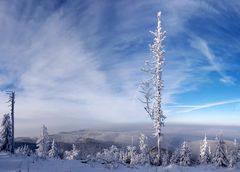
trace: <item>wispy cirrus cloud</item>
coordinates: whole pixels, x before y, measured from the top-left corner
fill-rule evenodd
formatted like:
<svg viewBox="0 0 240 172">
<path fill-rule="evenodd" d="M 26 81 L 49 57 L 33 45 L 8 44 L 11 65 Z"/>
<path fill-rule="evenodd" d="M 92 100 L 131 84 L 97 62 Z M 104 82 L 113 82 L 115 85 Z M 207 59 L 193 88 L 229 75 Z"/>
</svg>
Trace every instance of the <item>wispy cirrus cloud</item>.
<svg viewBox="0 0 240 172">
<path fill-rule="evenodd" d="M 231 104 L 240 103 L 240 99 L 234 99 L 230 100 L 227 100 L 223 101 L 213 102 L 205 104 L 199 105 L 181 105 L 173 106 L 171 107 L 178 108 L 185 109 L 183 110 L 178 111 L 178 113 L 186 113 L 195 111 L 203 109 L 205 109 L 217 106 L 221 106 Z"/>
<path fill-rule="evenodd" d="M 191 47 L 187 41 L 195 31 L 190 34 L 188 25 L 191 19 L 197 16 L 205 18 L 219 12 L 206 1 L 197 2 L 193 0 L 183 1 L 174 0 L 169 2 L 151 0 L 147 1 L 136 1 L 130 6 L 128 1 L 112 1 L 108 0 L 98 1 L 51 1 L 45 0 L 38 2 L 25 0 L 24 2 L 14 1 L 14 5 L 7 1 L 0 1 L 0 32 L 2 33 L 0 41 L 0 89 L 17 89 L 17 101 L 16 106 L 18 127 L 23 129 L 18 133 L 24 133 L 32 128 L 31 132 L 36 132 L 39 126 L 43 123 L 54 129 L 64 126 L 64 130 L 68 130 L 117 122 L 139 122 L 148 121 L 141 103 L 136 98 L 140 95 L 137 91 L 138 84 L 145 76 L 140 70 L 146 58 L 150 56 L 148 45 L 153 41 L 149 31 L 156 28 L 156 13 L 161 9 L 163 16 L 163 27 L 167 32 L 167 38 L 165 42 L 166 56 L 166 64 L 163 75 L 164 80 L 163 101 L 166 113 L 172 113 L 166 105 L 179 103 L 183 94 L 196 90 L 210 80 L 209 73 L 213 70 L 219 74 L 224 82 L 229 82 L 233 79 L 226 74 L 224 68 L 206 42 L 196 41 L 196 47 Z M 196 51 L 201 51 L 207 58 L 210 65 L 203 66 L 199 63 L 205 60 L 195 56 Z M 4 107 L 0 107 L 0 112 L 5 113 Z M 207 66 L 209 70 L 203 70 Z M 29 121 L 27 127 L 25 121 Z"/>
<path fill-rule="evenodd" d="M 234 84 L 234 78 L 231 78 L 233 77 L 227 75 L 223 66 L 218 60 L 218 57 L 216 57 L 205 40 L 201 38 L 195 36 L 190 42 L 191 46 L 194 48 L 195 48 L 201 52 L 207 59 L 212 68 L 213 71 L 217 72 L 220 76 L 221 78 L 219 80 L 224 83 L 227 84 Z"/>
</svg>

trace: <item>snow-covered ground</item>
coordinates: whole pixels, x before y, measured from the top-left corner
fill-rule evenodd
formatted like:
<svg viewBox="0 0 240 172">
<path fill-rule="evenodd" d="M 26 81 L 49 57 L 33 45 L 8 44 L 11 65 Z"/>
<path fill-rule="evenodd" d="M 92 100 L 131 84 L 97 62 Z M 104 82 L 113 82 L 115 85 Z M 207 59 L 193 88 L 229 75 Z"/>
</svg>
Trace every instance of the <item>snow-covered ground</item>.
<svg viewBox="0 0 240 172">
<path fill-rule="evenodd" d="M 218 168 L 211 166 L 207 166 L 185 167 L 173 166 L 163 167 L 145 167 L 139 166 L 134 168 L 130 168 L 125 166 L 120 166 L 115 169 L 108 169 L 103 165 L 98 163 L 94 163 L 86 164 L 76 160 L 52 160 L 54 159 L 42 160 L 40 159 L 36 160 L 32 157 L 12 156 L 1 152 L 0 157 L 0 172 L 106 172 L 110 171 L 123 172 L 186 172 L 184 171 L 191 172 L 202 172 L 200 171 L 209 172 L 213 171 L 222 172 L 227 172 L 225 171 L 234 172 L 238 172 L 240 169 Z"/>
</svg>

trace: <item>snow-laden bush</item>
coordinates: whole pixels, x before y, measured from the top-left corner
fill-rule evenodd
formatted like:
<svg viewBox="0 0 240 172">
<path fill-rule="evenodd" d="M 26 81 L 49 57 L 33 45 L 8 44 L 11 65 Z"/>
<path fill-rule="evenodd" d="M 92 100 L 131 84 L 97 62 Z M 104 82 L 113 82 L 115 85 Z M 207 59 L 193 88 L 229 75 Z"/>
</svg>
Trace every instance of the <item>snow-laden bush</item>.
<svg viewBox="0 0 240 172">
<path fill-rule="evenodd" d="M 139 162 L 141 165 L 145 165 L 150 163 L 149 151 L 148 144 L 148 140 L 147 136 L 146 136 L 143 134 L 141 134 L 139 138 L 139 147 L 140 151 L 139 158 Z"/>
<path fill-rule="evenodd" d="M 132 167 L 138 164 L 141 164 L 141 158 L 140 154 L 137 153 L 136 148 L 135 146 L 127 146 L 127 151 L 125 157 L 126 161 L 125 161 L 128 165 L 129 163 L 131 167 L 132 165 Z"/>
<path fill-rule="evenodd" d="M 120 160 L 120 154 L 118 148 L 114 145 L 113 145 L 108 149 L 103 149 L 103 151 L 102 152 L 98 152 L 96 155 L 96 158 L 101 161 L 108 162 L 106 163 L 115 162 L 119 162 Z"/>
<path fill-rule="evenodd" d="M 24 144 L 26 145 L 23 145 L 17 148 L 15 152 L 16 152 L 16 154 L 27 156 L 29 156 L 33 153 L 32 152 L 29 148 L 28 145 Z"/>
<path fill-rule="evenodd" d="M 73 143 L 72 148 L 72 150 L 70 151 L 65 151 L 65 156 L 64 154 L 65 159 L 72 160 L 76 160 L 80 159 L 80 149 L 79 151 Z"/>
<path fill-rule="evenodd" d="M 111 147 L 107 149 L 103 149 L 103 151 L 96 154 L 96 158 L 100 163 L 105 164 L 105 167 L 110 169 L 114 169 L 118 167 L 118 164 L 122 162 L 125 157 L 125 156 L 124 152 L 121 152 L 121 155 L 119 149 L 114 145 L 111 146 Z"/>
</svg>

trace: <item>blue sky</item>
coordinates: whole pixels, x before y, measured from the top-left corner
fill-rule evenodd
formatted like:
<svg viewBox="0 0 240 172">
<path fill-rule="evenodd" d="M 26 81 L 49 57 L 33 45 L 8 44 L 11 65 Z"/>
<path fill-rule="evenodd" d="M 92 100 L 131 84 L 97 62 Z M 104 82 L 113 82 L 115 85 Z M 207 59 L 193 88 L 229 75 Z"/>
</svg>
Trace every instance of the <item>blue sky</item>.
<svg viewBox="0 0 240 172">
<path fill-rule="evenodd" d="M 162 24 L 167 33 L 167 37 L 165 41 L 166 63 L 163 76 L 164 80 L 163 102 L 164 112 L 167 117 L 166 123 L 183 123 L 229 125 L 239 125 L 240 98 L 239 94 L 240 62 L 239 56 L 240 34 L 240 3 L 236 1 L 216 1 L 172 0 L 168 1 L 144 0 L 121 1 L 104 0 L 100 1 L 94 0 L 61 1 L 57 0 L 32 1 L 34 0 L 12 1 L 0 1 L 0 90 L 16 90 L 16 117 L 17 135 L 27 135 L 36 133 L 42 124 L 46 124 L 52 132 L 100 126 L 115 123 L 140 123 L 151 122 L 144 111 L 143 106 L 138 100 L 141 96 L 138 91 L 138 85 L 145 77 L 141 70 L 146 59 L 150 57 L 149 46 L 153 39 L 149 31 L 156 28 L 156 15 L 158 11 L 162 11 Z M 0 113 L 8 113 L 8 108 L 5 103 L 6 96 L 2 92 L 1 99 Z"/>
</svg>

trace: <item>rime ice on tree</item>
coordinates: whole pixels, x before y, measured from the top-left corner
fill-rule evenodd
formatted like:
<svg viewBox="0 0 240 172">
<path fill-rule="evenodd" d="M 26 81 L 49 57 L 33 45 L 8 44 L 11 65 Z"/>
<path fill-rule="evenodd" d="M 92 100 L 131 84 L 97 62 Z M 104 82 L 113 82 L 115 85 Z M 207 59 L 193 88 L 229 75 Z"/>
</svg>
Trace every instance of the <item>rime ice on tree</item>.
<svg viewBox="0 0 240 172">
<path fill-rule="evenodd" d="M 59 157 L 58 152 L 58 151 L 54 138 L 51 145 L 51 149 L 49 151 L 49 157 L 52 158 L 58 158 Z"/>
<path fill-rule="evenodd" d="M 146 111 L 153 121 L 155 130 L 154 134 L 157 138 L 158 155 L 158 159 L 160 163 L 161 149 L 161 138 L 163 134 L 162 133 L 162 128 L 164 125 L 164 119 L 166 118 L 163 114 L 161 104 L 162 98 L 162 94 L 161 94 L 163 86 L 162 74 L 164 61 L 164 57 L 163 42 L 165 38 L 165 31 L 163 31 L 162 32 L 160 16 L 161 18 L 161 13 L 159 12 L 157 16 L 157 28 L 155 32 L 150 32 L 154 35 L 154 40 L 152 45 L 150 45 L 150 49 L 152 53 L 153 59 L 150 61 L 146 61 L 145 64 L 146 68 L 142 69 L 146 72 L 151 75 L 149 79 L 141 84 L 141 93 L 143 93 L 145 101 L 142 101 L 146 104 L 145 109 Z"/>
<path fill-rule="evenodd" d="M 36 143 L 37 144 L 37 148 L 36 151 L 37 155 L 41 158 L 46 158 L 48 154 L 49 146 L 49 136 L 47 131 L 47 127 L 44 125 L 43 125 L 40 135 Z"/>
<path fill-rule="evenodd" d="M 224 167 L 228 166 L 228 160 L 226 155 L 226 151 L 225 144 L 222 138 L 220 137 L 218 137 L 216 138 L 217 142 L 215 152 L 213 159 L 213 164 L 214 162 L 215 166 L 221 167 L 219 166 L 224 166 Z"/>
<path fill-rule="evenodd" d="M 181 166 L 187 166 L 191 165 L 191 151 L 189 146 L 187 142 L 185 141 L 184 141 L 181 148 L 180 152 L 180 156 L 179 163 Z"/>
<path fill-rule="evenodd" d="M 150 160 L 149 155 L 148 144 L 148 140 L 147 136 L 146 136 L 143 134 L 141 134 L 139 138 L 139 142 L 140 156 L 140 160 L 141 162 L 139 163 L 144 164 L 148 164 Z"/>
<path fill-rule="evenodd" d="M 72 145 L 72 150 L 70 151 L 66 151 L 65 154 L 65 158 L 69 160 L 78 160 L 80 157 L 80 151 L 77 149 L 75 144 Z"/>
<path fill-rule="evenodd" d="M 229 156 L 228 154 L 229 165 L 227 165 L 231 168 L 232 168 L 236 167 L 238 159 L 238 152 L 239 146 L 236 139 L 234 139 L 234 145 L 232 151 L 231 149 Z"/>
<path fill-rule="evenodd" d="M 2 128 L 1 133 L 1 150 L 7 151 L 11 151 L 12 149 L 12 130 L 11 125 L 10 116 L 9 114 L 5 114 L 3 117 L 3 119 L 1 125 Z"/>
<path fill-rule="evenodd" d="M 200 163 L 203 164 L 207 164 L 211 162 L 210 153 L 211 155 L 210 150 L 210 146 L 209 146 L 207 141 L 207 137 L 205 134 L 204 140 L 203 140 L 201 145 L 200 146 Z"/>
</svg>

